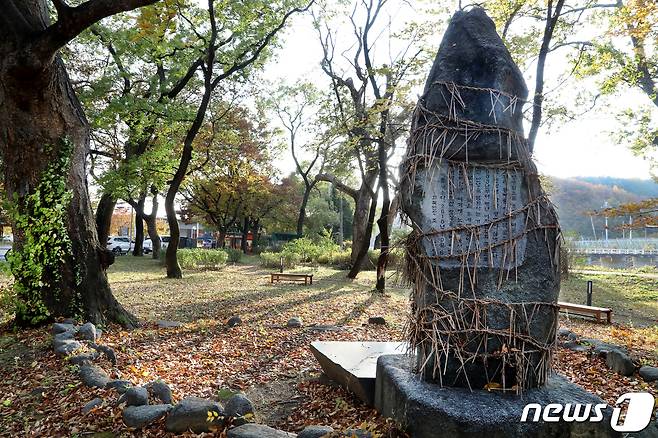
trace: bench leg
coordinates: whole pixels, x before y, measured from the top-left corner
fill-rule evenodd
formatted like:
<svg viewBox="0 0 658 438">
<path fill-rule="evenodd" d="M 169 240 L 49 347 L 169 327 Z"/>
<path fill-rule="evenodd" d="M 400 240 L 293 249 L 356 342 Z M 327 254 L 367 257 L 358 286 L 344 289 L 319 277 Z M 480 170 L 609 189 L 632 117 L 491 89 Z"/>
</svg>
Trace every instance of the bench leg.
<svg viewBox="0 0 658 438">
<path fill-rule="evenodd" d="M 313 282 L 313 278 L 311 275 L 310 279 L 310 283 L 312 286 Z"/>
<path fill-rule="evenodd" d="M 611 320 L 612 314 L 612 313 L 613 312 L 609 311 L 606 316 L 607 316 L 607 323 L 610 324 L 612 323 L 612 318 Z"/>
</svg>

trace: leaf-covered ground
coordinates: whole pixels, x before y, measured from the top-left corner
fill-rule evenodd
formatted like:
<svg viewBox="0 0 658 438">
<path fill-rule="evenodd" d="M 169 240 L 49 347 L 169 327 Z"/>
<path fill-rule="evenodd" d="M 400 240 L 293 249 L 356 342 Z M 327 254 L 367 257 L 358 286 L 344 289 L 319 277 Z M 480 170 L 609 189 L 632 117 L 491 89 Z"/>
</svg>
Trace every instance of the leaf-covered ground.
<svg viewBox="0 0 658 438">
<path fill-rule="evenodd" d="M 142 328 L 128 332 L 108 326 L 101 340 L 116 349 L 119 355 L 119 365 L 103 364 L 114 376 L 140 384 L 159 378 L 169 383 L 177 400 L 186 396 L 225 397 L 235 391 L 245 391 L 257 406 L 257 420 L 285 430 L 298 431 L 307 424 L 328 424 L 335 428 L 366 427 L 384 436 L 397 436 L 393 425 L 344 391 L 320 379 L 319 366 L 307 347 L 312 340 L 401 340 L 408 307 L 405 288 L 392 287 L 387 295 L 372 294 L 373 272 L 365 272 L 355 281 L 345 280 L 345 272 L 324 268 L 306 268 L 299 271 L 314 270 L 314 284 L 310 286 L 295 284 L 269 284 L 268 271 L 256 266 L 244 264 L 228 267 L 220 271 L 188 272 L 183 280 L 166 280 L 159 265 L 153 260 L 121 257 L 110 272 L 110 279 L 120 302 L 146 322 Z M 141 432 L 130 432 L 122 425 L 120 408 L 113 405 L 115 397 L 111 391 L 84 388 L 77 380 L 75 367 L 67 365 L 55 357 L 50 348 L 51 337 L 46 328 L 11 333 L 6 331 L 0 334 L 0 436 L 163 436 L 163 424 L 156 424 Z M 561 349 L 557 353 L 556 369 L 612 404 L 619 394 L 645 387 L 656 394 L 656 387 L 648 387 L 638 376 L 620 377 L 609 371 L 600 359 Z M 630 346 L 640 363 L 656 364 L 658 328 L 635 329 L 564 320 L 563 324 L 576 332 Z M 81 411 L 82 405 L 96 397 L 103 397 L 106 403 L 84 416 Z M 305 323 L 302 329 L 284 328 L 291 316 L 300 316 Z M 158 328 L 156 320 L 181 321 L 182 327 L 165 329 Z M 385 326 L 367 325 L 368 316 L 384 316 L 389 323 Z M 224 322 L 232 315 L 241 315 L 242 326 L 227 328 Z M 319 331 L 313 325 L 335 325 L 344 327 L 338 331 Z"/>
</svg>

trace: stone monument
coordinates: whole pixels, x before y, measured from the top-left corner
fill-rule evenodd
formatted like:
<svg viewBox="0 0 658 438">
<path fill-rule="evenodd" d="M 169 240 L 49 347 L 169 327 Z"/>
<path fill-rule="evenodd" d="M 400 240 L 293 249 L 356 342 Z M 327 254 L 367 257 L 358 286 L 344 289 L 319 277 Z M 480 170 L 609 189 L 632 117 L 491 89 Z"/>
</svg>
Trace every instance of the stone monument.
<svg viewBox="0 0 658 438">
<path fill-rule="evenodd" d="M 518 392 L 545 383 L 549 371 L 558 318 L 557 298 L 559 291 L 559 227 L 554 209 L 542 189 L 523 131 L 522 108 L 528 93 L 523 77 L 484 10 L 477 8 L 454 15 L 445 35 L 415 112 L 406 158 L 401 168 L 402 208 L 414 228 L 407 247 L 409 258 L 408 270 L 414 285 L 413 320 L 411 324 L 410 341 L 417 349 L 418 367 L 428 381 L 474 389 L 493 388 Z"/>
<path fill-rule="evenodd" d="M 414 437 L 447 436 L 527 436 L 570 436 L 572 424 L 525 424 L 519 422 L 525 403 L 601 403 L 599 399 L 561 377 L 549 377 L 558 321 L 559 265 L 560 232 L 556 213 L 541 186 L 523 130 L 522 108 L 528 93 L 522 74 L 498 34 L 493 22 L 480 7 L 453 15 L 414 113 L 406 156 L 401 165 L 401 206 L 413 229 L 406 243 L 406 273 L 412 284 L 412 315 L 407 336 L 416 360 L 411 364 L 400 356 L 383 356 L 378 360 L 375 407 L 405 424 Z M 575 428 L 588 433 L 598 425 Z M 590 436 L 609 436 L 606 429 Z"/>
</svg>

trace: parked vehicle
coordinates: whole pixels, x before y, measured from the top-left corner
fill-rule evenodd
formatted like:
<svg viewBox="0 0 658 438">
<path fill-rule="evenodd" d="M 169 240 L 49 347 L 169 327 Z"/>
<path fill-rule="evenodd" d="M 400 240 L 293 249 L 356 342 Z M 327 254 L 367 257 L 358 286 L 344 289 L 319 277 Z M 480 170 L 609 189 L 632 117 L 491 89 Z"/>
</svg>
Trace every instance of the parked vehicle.
<svg viewBox="0 0 658 438">
<path fill-rule="evenodd" d="M 7 254 L 11 251 L 13 244 L 13 235 L 6 235 L 1 237 L 0 240 L 0 261 L 5 260 L 6 262 L 7 258 Z"/>
<path fill-rule="evenodd" d="M 170 241 L 170 236 L 160 236 L 161 238 L 161 249 L 166 250 Z"/>
<path fill-rule="evenodd" d="M 144 253 L 147 254 L 151 253 L 153 250 L 153 243 L 151 239 L 147 237 L 144 241 L 143 246 Z M 166 248 L 166 244 L 164 242 L 163 237 L 159 236 L 161 250 Z M 168 236 L 163 236 L 167 238 L 167 243 L 168 241 Z"/>
<path fill-rule="evenodd" d="M 129 237 L 123 236 L 109 236 L 107 243 L 107 248 L 113 252 L 118 255 L 123 254 L 130 252 L 133 248 L 133 243 Z"/>
</svg>

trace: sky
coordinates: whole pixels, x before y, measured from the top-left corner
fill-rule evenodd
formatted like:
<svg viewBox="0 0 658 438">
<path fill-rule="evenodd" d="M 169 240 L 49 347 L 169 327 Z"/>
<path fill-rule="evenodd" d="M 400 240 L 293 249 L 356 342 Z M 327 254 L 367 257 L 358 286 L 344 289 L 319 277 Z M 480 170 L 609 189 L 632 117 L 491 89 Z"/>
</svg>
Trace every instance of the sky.
<svg viewBox="0 0 658 438">
<path fill-rule="evenodd" d="M 601 100 L 595 108 L 576 120 L 540 130 L 535 146 L 534 157 L 541 173 L 562 178 L 582 176 L 602 176 L 646 179 L 650 179 L 650 168 L 649 163 L 631 153 L 624 145 L 616 144 L 610 133 L 618 124 L 614 115 L 627 107 L 636 107 L 646 103 L 647 98 L 640 93 L 629 90 L 613 97 Z M 316 32 L 312 26 L 310 17 L 298 16 L 292 22 L 283 40 L 282 45 L 275 60 L 267 64 L 264 75 L 271 80 L 282 79 L 289 83 L 293 83 L 297 80 L 310 80 L 317 84 L 326 84 L 325 75 L 320 69 L 321 50 Z M 283 173 L 294 171 L 294 164 L 289 153 L 279 157 L 276 163 Z M 437 26 L 436 36 L 431 39 L 437 51 L 445 26 L 444 22 Z M 560 66 L 560 60 L 555 56 L 547 62 L 547 77 Z M 529 83 L 532 79 L 532 71 L 523 73 Z M 576 87 L 581 87 L 585 84 L 575 84 Z"/>
</svg>

